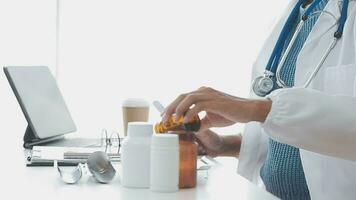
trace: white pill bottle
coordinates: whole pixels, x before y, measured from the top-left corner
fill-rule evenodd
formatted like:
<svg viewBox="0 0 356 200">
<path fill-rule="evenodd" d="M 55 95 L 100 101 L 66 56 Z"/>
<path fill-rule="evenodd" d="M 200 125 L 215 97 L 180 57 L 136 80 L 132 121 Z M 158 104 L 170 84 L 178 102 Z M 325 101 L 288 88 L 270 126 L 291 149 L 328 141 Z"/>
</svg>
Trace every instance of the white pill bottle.
<svg viewBox="0 0 356 200">
<path fill-rule="evenodd" d="M 156 192 L 174 192 L 178 191 L 179 181 L 179 140 L 177 134 L 159 134 L 152 137 L 151 148 L 151 164 L 150 171 L 151 169 L 150 178 L 150 190 Z"/>
<path fill-rule="evenodd" d="M 121 176 L 121 184 L 125 187 L 144 188 L 148 188 L 150 184 L 150 154 L 151 138 L 153 134 L 153 125 L 146 122 L 128 122 L 128 135 L 124 140 L 122 145 L 121 156 L 122 171 Z"/>
</svg>

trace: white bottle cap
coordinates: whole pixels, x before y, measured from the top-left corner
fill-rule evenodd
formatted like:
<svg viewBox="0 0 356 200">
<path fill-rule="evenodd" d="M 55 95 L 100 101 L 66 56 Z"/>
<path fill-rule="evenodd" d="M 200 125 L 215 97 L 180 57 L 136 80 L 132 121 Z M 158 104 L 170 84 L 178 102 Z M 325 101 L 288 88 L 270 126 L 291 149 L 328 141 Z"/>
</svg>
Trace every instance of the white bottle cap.
<svg viewBox="0 0 356 200">
<path fill-rule="evenodd" d="M 154 147 L 158 147 L 165 148 L 163 147 L 174 148 L 178 148 L 179 144 L 178 135 L 174 134 L 154 134 L 151 140 L 151 145 Z"/>
<path fill-rule="evenodd" d="M 153 125 L 149 123 L 145 122 L 129 122 L 128 125 L 128 136 L 133 137 L 148 137 L 152 136 L 153 132 Z"/>
</svg>

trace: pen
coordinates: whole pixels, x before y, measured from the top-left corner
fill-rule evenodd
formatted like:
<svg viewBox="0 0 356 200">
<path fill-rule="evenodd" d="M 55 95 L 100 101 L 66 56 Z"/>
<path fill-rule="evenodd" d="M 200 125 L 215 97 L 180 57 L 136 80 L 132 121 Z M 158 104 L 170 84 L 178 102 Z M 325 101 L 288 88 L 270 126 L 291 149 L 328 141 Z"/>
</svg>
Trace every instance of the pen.
<svg viewBox="0 0 356 200">
<path fill-rule="evenodd" d="M 36 162 L 34 163 L 27 163 L 26 166 L 29 167 L 47 167 L 54 166 L 54 162 Z M 58 162 L 58 166 L 77 166 L 78 164 L 79 163 L 74 163 L 62 162 Z"/>
</svg>

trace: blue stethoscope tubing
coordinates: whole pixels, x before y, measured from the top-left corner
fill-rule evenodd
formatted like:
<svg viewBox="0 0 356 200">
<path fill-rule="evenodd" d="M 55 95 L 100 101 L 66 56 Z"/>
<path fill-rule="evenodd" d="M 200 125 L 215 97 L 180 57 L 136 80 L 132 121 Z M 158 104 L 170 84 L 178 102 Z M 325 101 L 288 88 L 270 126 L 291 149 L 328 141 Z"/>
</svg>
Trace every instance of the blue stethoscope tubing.
<svg viewBox="0 0 356 200">
<path fill-rule="evenodd" d="M 315 0 L 306 10 L 302 16 L 301 20 L 298 24 L 296 30 L 291 39 L 282 57 L 282 54 L 285 43 L 289 34 L 292 29 L 295 20 L 299 13 L 299 9 L 306 0 L 299 0 L 294 7 L 286 21 L 278 38 L 275 46 L 273 50 L 266 66 L 265 71 L 263 75 L 256 78 L 253 83 L 253 90 L 256 95 L 263 97 L 269 94 L 273 90 L 274 86 L 273 76 L 275 76 L 277 85 L 281 88 L 286 88 L 288 87 L 280 77 L 280 71 L 300 31 L 304 24 L 312 14 L 313 9 L 323 0 Z M 339 25 L 334 35 L 334 39 L 325 52 L 316 68 L 314 70 L 303 87 L 307 87 L 313 79 L 317 73 L 327 57 L 336 44 L 337 40 L 341 38 L 343 33 L 344 27 L 347 17 L 347 13 L 349 2 L 349 0 L 343 0 L 342 3 L 341 13 L 340 17 L 338 21 Z"/>
</svg>

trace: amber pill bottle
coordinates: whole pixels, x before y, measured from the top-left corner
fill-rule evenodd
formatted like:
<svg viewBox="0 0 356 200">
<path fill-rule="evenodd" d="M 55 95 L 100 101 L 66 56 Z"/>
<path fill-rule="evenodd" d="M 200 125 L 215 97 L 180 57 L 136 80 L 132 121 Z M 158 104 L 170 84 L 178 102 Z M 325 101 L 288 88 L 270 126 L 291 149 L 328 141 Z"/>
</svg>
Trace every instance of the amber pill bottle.
<svg viewBox="0 0 356 200">
<path fill-rule="evenodd" d="M 200 129 L 200 119 L 197 115 L 187 123 L 183 123 L 183 117 L 177 119 L 173 116 L 166 121 L 168 122 L 160 122 L 155 125 L 155 132 L 159 134 L 165 133 L 174 134 L 178 134 L 179 138 L 179 188 L 191 188 L 196 187 L 197 181 L 197 167 L 198 145 L 196 141 L 195 142 L 195 137 L 194 133 Z"/>
<path fill-rule="evenodd" d="M 179 156 L 180 160 L 179 165 L 179 188 L 191 188 L 196 187 L 197 181 L 197 161 L 198 149 L 198 145 L 195 141 L 194 133 L 188 132 L 187 133 L 179 134 L 179 151 L 180 155 Z"/>
<path fill-rule="evenodd" d="M 169 131 L 186 131 L 197 132 L 200 128 L 201 122 L 199 116 L 197 115 L 198 116 L 194 116 L 191 120 L 186 123 L 184 123 L 184 118 L 183 116 L 178 119 L 174 116 L 172 116 L 165 122 L 162 121 L 156 124 L 154 128 L 156 133 L 166 133 Z"/>
</svg>

